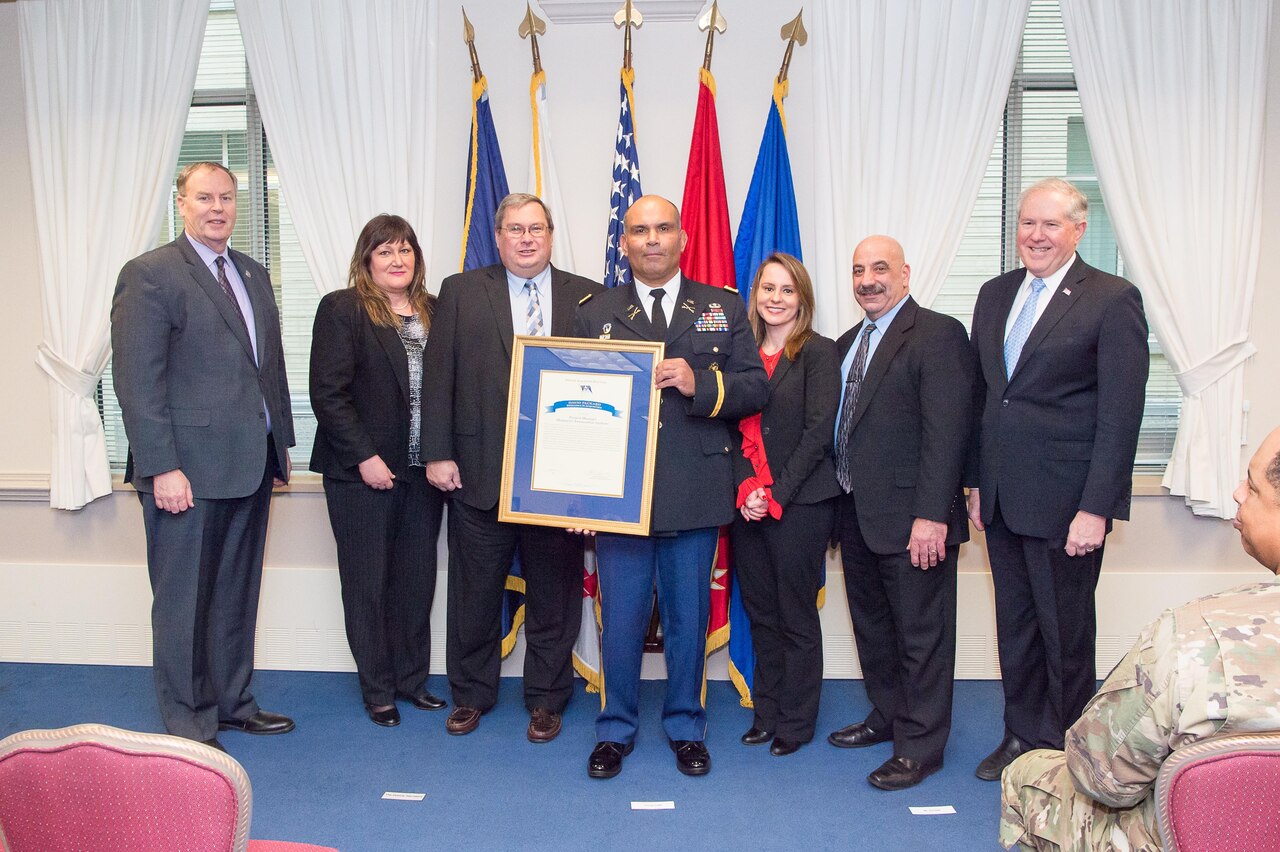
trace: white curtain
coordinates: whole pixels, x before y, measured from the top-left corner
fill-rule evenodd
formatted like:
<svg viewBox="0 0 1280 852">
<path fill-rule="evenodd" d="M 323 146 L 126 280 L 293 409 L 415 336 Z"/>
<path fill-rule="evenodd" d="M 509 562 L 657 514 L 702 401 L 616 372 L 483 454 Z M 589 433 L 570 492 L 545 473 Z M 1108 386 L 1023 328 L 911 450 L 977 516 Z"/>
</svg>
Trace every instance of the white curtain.
<svg viewBox="0 0 1280 852">
<path fill-rule="evenodd" d="M 972 210 L 991 151 L 1017 57 L 1029 0 L 823 0 L 815 4 L 811 31 L 815 85 L 814 173 L 815 177 L 815 257 L 811 268 L 820 307 L 819 326 L 831 333 L 850 327 L 862 314 L 850 295 L 850 258 L 855 245 L 865 236 L 881 232 L 900 240 L 912 269 L 911 294 L 927 307 L 941 288 Z"/>
<path fill-rule="evenodd" d="M 410 0 L 237 0 L 236 6 L 251 76 L 279 177 L 309 269 L 321 294 L 347 286 L 346 272 L 359 230 L 371 217 L 384 212 L 406 217 L 429 251 L 433 230 L 437 24 L 437 3 Z"/>
<path fill-rule="evenodd" d="M 1180 383 L 1184 399 L 1176 442 L 1163 484 L 1186 501 L 1196 514 L 1224 518 L 1234 514 L 1232 495 L 1241 471 L 1243 363 L 1255 350 L 1248 336 L 1257 273 L 1261 219 L 1261 187 L 1270 2 L 1261 0 L 1206 4 L 1201 0 L 1061 0 L 1086 128 L 1106 202 L 1130 276 L 1143 291 L 1148 316 Z"/>
<path fill-rule="evenodd" d="M 166 205 L 192 91 L 208 8 L 208 0 L 111 0 L 23 0 L 19 3 L 20 47 L 43 298 L 43 338 L 35 360 L 51 379 L 52 456 L 49 499 L 53 508 L 77 509 L 112 490 L 104 431 L 95 400 L 96 386 L 109 358 L 109 311 L 117 273 L 127 260 L 154 246 Z"/>
</svg>

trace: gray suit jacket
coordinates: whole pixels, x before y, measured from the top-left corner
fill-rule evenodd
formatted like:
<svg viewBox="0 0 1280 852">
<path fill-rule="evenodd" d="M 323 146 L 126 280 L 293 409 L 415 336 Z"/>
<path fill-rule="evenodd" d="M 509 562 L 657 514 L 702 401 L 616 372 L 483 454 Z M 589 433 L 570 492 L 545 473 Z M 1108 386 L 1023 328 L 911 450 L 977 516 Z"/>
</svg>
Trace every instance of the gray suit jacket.
<svg viewBox="0 0 1280 852">
<path fill-rule="evenodd" d="M 249 293 L 256 327 L 258 365 L 244 325 L 234 307 L 183 233 L 173 242 L 131 260 L 121 269 L 111 311 L 114 384 L 131 450 L 125 478 L 141 492 L 151 492 L 153 476 L 178 468 L 188 477 L 195 498 L 234 499 L 252 494 L 261 484 L 266 463 L 267 425 L 264 403 L 270 415 L 280 472 L 287 471 L 286 450 L 295 443 L 278 314 L 268 273 L 254 259 L 233 250 L 229 253 Z"/>
</svg>

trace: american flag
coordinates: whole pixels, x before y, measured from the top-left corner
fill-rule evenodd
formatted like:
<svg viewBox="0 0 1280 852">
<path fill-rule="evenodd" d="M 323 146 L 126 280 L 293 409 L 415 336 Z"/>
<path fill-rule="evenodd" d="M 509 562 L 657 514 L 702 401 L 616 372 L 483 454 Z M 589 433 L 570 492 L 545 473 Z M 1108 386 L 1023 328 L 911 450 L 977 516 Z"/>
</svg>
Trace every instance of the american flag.
<svg viewBox="0 0 1280 852">
<path fill-rule="evenodd" d="M 621 74 L 620 97 L 620 112 L 617 130 L 610 205 L 611 213 L 606 250 L 606 263 L 603 281 L 606 288 L 628 283 L 630 279 L 629 263 L 619 247 L 623 231 L 623 219 L 630 205 L 642 195 L 637 148 L 635 142 L 634 103 L 633 89 L 634 68 L 623 68 Z"/>
</svg>

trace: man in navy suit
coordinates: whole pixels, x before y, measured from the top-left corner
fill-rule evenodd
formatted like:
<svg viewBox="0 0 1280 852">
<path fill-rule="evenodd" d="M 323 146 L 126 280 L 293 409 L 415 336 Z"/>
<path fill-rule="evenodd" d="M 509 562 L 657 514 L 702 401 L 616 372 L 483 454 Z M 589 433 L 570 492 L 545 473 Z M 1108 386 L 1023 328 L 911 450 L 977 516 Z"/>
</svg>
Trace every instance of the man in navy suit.
<svg viewBox="0 0 1280 852">
<path fill-rule="evenodd" d="M 227 247 L 236 221 L 236 177 L 220 163 L 198 162 L 183 169 L 177 180 L 177 202 L 185 230 L 175 241 L 131 260 L 121 269 L 111 311 L 114 380 L 130 448 L 125 480 L 133 483 L 141 501 L 152 590 L 153 665 L 161 715 L 169 732 L 221 748 L 215 735 L 219 729 L 259 734 L 282 734 L 294 728 L 291 718 L 261 710 L 249 689 L 254 660 L 254 638 L 271 488 L 288 480 L 294 435 L 277 308 L 267 271 L 251 258 Z"/>
<path fill-rule="evenodd" d="M 662 723 L 681 773 L 697 776 L 710 772 L 710 757 L 705 745 L 706 716 L 702 701 L 706 630 L 710 611 L 710 576 L 720 526 L 733 520 L 736 494 L 731 460 L 731 432 L 741 417 L 760 411 L 768 397 L 768 380 L 746 317 L 745 305 L 736 292 L 688 280 L 681 275 L 678 262 L 687 241 L 675 204 L 658 196 L 644 196 L 631 205 L 625 217 L 622 247 L 630 263 L 634 282 L 608 290 L 579 305 L 575 330 L 579 337 L 665 341 L 665 358 L 655 368 L 654 384 L 661 394 L 650 536 L 601 534 L 596 538 L 601 602 L 604 705 L 596 721 L 597 744 L 587 763 L 590 778 L 616 777 L 635 740 L 638 724 L 638 696 L 643 647 L 656 579 L 668 680 Z"/>
<path fill-rule="evenodd" d="M 832 733 L 827 740 L 840 748 L 858 748 L 892 740 L 893 755 L 867 777 L 870 784 L 888 791 L 909 788 L 941 768 L 950 728 L 954 674 L 958 545 L 969 538 L 961 481 L 968 446 L 976 368 L 963 325 L 955 319 L 919 306 L 909 294 L 910 268 L 896 239 L 872 235 L 857 245 L 852 262 L 854 295 L 867 317 L 837 341 L 844 390 L 835 435 L 837 476 L 843 490 L 837 527 L 850 612 L 871 712 L 866 719 Z"/>
<path fill-rule="evenodd" d="M 481 716 L 497 702 L 501 660 L 501 609 L 506 579 L 518 546 L 525 588 L 524 698 L 531 716 L 526 735 L 532 743 L 545 743 L 557 737 L 573 683 L 571 653 L 581 622 L 583 551 L 581 539 L 561 529 L 497 521 L 513 335 L 570 336 L 578 300 L 601 289 L 599 284 L 550 266 L 554 226 L 545 204 L 536 196 L 519 193 L 504 197 L 495 214 L 495 238 L 501 263 L 449 276 L 442 283 L 423 359 L 421 455 L 429 482 L 448 495 L 448 582 L 446 665 L 455 707 L 445 722 L 448 733 L 462 736 L 477 729 Z"/>
<path fill-rule="evenodd" d="M 1087 226 L 1087 199 L 1074 185 L 1055 177 L 1027 188 L 1020 200 L 1017 243 L 1023 267 L 985 283 L 975 306 L 971 340 L 981 367 L 974 448 L 967 473 L 969 517 L 986 538 L 995 591 L 999 651 L 1005 699 L 1005 736 L 999 747 L 981 762 L 975 774 L 984 780 L 996 780 L 1007 763 L 1031 748 L 1062 749 L 1066 729 L 1076 720 L 1095 690 L 1095 588 L 1100 573 L 1105 539 L 1113 520 L 1129 517 L 1132 473 L 1143 410 L 1149 360 L 1147 327 L 1139 291 L 1128 281 L 1088 266 L 1075 252 Z"/>
</svg>

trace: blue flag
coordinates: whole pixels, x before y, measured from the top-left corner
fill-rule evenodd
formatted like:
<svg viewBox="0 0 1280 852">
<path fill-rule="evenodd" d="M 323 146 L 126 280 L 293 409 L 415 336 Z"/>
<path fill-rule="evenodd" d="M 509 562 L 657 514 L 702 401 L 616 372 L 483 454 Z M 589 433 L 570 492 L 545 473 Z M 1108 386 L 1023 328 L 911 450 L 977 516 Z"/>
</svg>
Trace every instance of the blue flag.
<svg viewBox="0 0 1280 852">
<path fill-rule="evenodd" d="M 749 300 L 751 283 L 760 263 L 773 251 L 781 251 L 802 258 L 797 210 L 786 138 L 782 101 L 786 94 L 787 82 L 776 83 L 764 132 L 738 231 L 734 254 L 737 287 L 744 300 Z"/>
<path fill-rule="evenodd" d="M 607 288 L 630 282 L 630 266 L 620 247 L 624 217 L 631 204 L 642 195 L 637 148 L 635 138 L 634 105 L 633 87 L 634 81 L 634 68 L 623 68 L 621 74 L 620 97 L 620 111 L 616 135 L 615 154 L 610 201 L 611 213 L 606 250 L 606 261 L 603 283 Z"/>
<path fill-rule="evenodd" d="M 785 120 L 782 103 L 787 93 L 787 81 L 776 82 L 761 144 L 737 233 L 734 256 L 737 287 L 744 300 L 750 303 L 750 288 L 759 265 L 773 252 L 780 251 L 801 258 L 801 247 L 796 204 L 785 130 Z M 739 692 L 743 706 L 751 706 L 751 694 L 756 657 L 739 584 L 734 581 L 730 591 L 729 616 L 729 674 Z M 824 590 L 819 593 L 818 606 L 822 603 Z"/>
<path fill-rule="evenodd" d="M 493 223 L 498 204 L 509 193 L 507 180 L 490 107 L 486 80 L 483 76 L 472 85 L 473 102 L 462 241 L 461 271 L 465 271 L 499 263 L 493 228 Z"/>
</svg>

